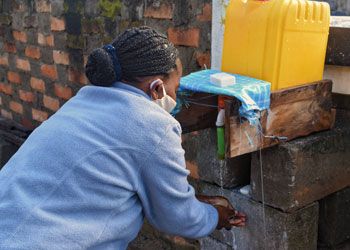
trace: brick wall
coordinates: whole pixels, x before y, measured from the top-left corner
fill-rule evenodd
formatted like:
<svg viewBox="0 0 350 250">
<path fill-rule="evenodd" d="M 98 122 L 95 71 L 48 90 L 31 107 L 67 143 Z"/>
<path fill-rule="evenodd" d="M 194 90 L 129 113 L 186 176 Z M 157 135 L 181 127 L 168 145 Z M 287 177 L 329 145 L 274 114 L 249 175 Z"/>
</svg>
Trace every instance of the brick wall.
<svg viewBox="0 0 350 250">
<path fill-rule="evenodd" d="M 34 128 L 50 116 L 82 87 L 88 83 L 84 73 L 84 65 L 88 55 L 93 49 L 109 42 L 118 34 L 129 27 L 144 25 L 150 26 L 168 35 L 170 40 L 178 47 L 184 66 L 185 74 L 198 69 L 205 64 L 209 66 L 210 58 L 211 12 L 211 0 L 135 0 L 131 1 L 107 0 L 0 0 L 0 112 L 1 116 L 12 119 L 29 128 Z"/>
</svg>

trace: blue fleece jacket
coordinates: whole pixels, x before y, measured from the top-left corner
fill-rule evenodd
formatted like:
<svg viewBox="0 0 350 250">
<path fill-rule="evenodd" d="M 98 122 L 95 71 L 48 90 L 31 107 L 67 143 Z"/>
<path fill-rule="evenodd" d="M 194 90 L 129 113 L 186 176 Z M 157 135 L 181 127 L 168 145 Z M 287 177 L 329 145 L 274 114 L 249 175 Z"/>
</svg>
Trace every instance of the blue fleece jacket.
<svg viewBox="0 0 350 250">
<path fill-rule="evenodd" d="M 150 99 L 143 91 L 122 83 L 116 83 L 111 87 L 85 86 L 55 114 L 34 131 L 27 140 L 0 172 L 0 249 L 126 249 L 129 242 L 135 238 L 141 227 L 145 216 L 156 228 L 167 233 L 193 238 L 205 236 L 213 232 L 218 220 L 217 210 L 210 205 L 198 201 L 195 197 L 194 189 L 187 182 L 188 171 L 185 166 L 184 151 L 181 146 L 181 129 L 178 122 Z"/>
</svg>

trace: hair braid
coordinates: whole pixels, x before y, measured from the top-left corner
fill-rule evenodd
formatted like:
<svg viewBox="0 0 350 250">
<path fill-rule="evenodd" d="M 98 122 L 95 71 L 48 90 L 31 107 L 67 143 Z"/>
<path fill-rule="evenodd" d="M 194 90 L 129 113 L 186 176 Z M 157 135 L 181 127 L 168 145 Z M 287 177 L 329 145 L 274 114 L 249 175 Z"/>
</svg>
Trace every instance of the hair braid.
<svg viewBox="0 0 350 250">
<path fill-rule="evenodd" d="M 139 77 L 157 75 L 167 75 L 171 70 L 176 68 L 176 60 L 178 57 L 178 52 L 174 45 L 169 42 L 166 36 L 146 26 L 142 27 L 129 29 L 125 31 L 116 39 L 112 43 L 116 50 L 116 55 L 120 63 L 121 71 L 121 76 L 116 75 L 110 55 L 102 48 L 95 49 L 88 58 L 88 62 L 86 66 L 86 74 L 91 83 L 95 85 L 108 86 L 115 82 L 119 78 L 129 81 L 137 81 L 136 78 Z"/>
</svg>

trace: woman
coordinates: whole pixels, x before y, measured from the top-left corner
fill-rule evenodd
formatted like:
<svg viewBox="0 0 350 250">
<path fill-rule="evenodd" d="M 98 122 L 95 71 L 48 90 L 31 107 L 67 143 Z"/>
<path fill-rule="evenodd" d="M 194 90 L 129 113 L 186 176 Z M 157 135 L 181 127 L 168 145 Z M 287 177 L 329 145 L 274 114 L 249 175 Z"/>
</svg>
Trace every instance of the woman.
<svg viewBox="0 0 350 250">
<path fill-rule="evenodd" d="M 209 234 L 216 228 L 244 225 L 245 217 L 234 210 L 225 199 L 216 197 L 197 197 L 208 203 L 200 202 L 196 197 L 193 189 L 187 182 L 188 171 L 185 167 L 184 152 L 181 146 L 181 129 L 179 124 L 168 112 L 175 107 L 176 93 L 182 71 L 182 66 L 175 48 L 163 35 L 147 27 L 128 29 L 110 45 L 94 50 L 89 57 L 85 72 L 92 85 L 84 87 L 55 114 L 34 131 L 25 143 L 0 172 L 0 249 L 125 249 L 130 241 L 135 238 L 142 225 L 144 216 L 157 228 L 168 233 L 194 238 L 201 237 Z"/>
</svg>

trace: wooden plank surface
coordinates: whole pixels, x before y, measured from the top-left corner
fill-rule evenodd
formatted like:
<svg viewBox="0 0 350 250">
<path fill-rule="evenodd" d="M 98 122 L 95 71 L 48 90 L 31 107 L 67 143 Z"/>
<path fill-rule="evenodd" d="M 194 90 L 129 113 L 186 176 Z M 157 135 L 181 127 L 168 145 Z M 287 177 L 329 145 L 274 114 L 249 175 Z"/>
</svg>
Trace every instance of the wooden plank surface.
<svg viewBox="0 0 350 250">
<path fill-rule="evenodd" d="M 215 127 L 215 123 L 217 116 L 217 109 L 216 107 L 218 103 L 218 99 L 217 95 L 210 94 L 206 93 L 195 93 L 191 96 L 185 99 L 190 102 L 188 108 L 183 104 L 182 110 L 174 117 L 180 122 L 182 129 L 182 133 L 187 133 L 208 128 Z"/>
<path fill-rule="evenodd" d="M 280 141 L 273 136 L 285 137 L 289 140 L 308 135 L 314 132 L 330 129 L 334 121 L 334 113 L 332 113 L 332 95 L 331 97 L 332 83 L 330 80 L 324 80 L 315 83 L 279 91 L 271 93 L 271 102 L 270 109 L 261 113 L 261 133 L 259 133 L 259 129 L 255 126 L 250 125 L 248 121 L 242 121 L 236 114 L 226 119 L 226 142 L 227 157 L 233 157 L 251 152 L 278 144 Z M 230 102 L 226 103 L 227 114 L 234 113 L 237 108 L 236 105 L 231 106 Z"/>
</svg>

